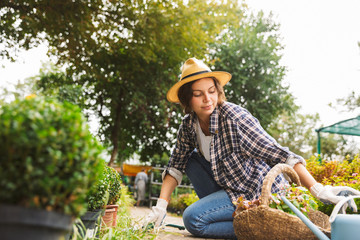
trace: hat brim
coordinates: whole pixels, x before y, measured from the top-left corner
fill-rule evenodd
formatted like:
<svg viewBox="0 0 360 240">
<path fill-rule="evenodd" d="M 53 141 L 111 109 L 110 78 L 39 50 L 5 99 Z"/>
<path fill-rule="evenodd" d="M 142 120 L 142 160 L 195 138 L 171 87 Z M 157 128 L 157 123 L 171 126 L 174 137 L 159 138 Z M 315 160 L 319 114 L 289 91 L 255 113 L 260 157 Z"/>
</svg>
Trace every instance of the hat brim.
<svg viewBox="0 0 360 240">
<path fill-rule="evenodd" d="M 230 80 L 232 76 L 230 73 L 222 71 L 215 71 L 213 72 L 208 72 L 196 75 L 177 82 L 177 83 L 173 85 L 167 93 L 167 100 L 171 102 L 177 103 L 181 102 L 180 101 L 178 97 L 178 91 L 180 87 L 189 82 L 204 78 L 211 77 L 215 77 L 219 82 L 221 86 L 223 86 L 227 84 Z"/>
</svg>

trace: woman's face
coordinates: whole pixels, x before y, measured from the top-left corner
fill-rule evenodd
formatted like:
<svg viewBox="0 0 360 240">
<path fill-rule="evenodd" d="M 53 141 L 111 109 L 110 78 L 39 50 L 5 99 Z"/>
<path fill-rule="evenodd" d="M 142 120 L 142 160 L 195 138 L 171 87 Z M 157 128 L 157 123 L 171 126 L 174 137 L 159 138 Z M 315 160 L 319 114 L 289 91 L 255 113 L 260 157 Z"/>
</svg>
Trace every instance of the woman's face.
<svg viewBox="0 0 360 240">
<path fill-rule="evenodd" d="M 199 118 L 204 119 L 209 117 L 214 110 L 217 104 L 218 100 L 218 93 L 216 87 L 212 78 L 203 78 L 196 81 L 192 84 L 192 89 L 193 95 L 191 100 L 190 103 L 192 110 L 196 113 Z"/>
</svg>

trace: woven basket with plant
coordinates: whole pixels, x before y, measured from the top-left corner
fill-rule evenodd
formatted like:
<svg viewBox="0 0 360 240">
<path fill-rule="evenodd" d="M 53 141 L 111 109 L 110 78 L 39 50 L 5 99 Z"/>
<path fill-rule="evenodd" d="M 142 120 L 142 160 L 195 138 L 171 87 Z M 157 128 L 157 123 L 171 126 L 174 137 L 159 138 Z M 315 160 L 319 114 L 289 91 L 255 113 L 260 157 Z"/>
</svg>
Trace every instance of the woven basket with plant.
<svg viewBox="0 0 360 240">
<path fill-rule="evenodd" d="M 264 180 L 260 200 L 251 201 L 245 204 L 240 200 L 234 214 L 234 221 L 233 221 L 235 233 L 238 239 L 261 240 L 265 239 L 269 240 L 276 239 L 317 239 L 311 230 L 296 216 L 285 212 L 280 207 L 275 209 L 269 206 L 271 198 L 272 200 L 271 187 L 278 175 L 284 173 L 290 178 L 291 182 L 300 186 L 300 181 L 296 172 L 289 166 L 285 164 L 278 164 L 270 170 Z M 308 207 L 307 214 L 310 220 L 319 227 L 321 231 L 328 235 L 330 234 L 330 225 L 328 219 L 329 217 L 321 212 Z"/>
</svg>

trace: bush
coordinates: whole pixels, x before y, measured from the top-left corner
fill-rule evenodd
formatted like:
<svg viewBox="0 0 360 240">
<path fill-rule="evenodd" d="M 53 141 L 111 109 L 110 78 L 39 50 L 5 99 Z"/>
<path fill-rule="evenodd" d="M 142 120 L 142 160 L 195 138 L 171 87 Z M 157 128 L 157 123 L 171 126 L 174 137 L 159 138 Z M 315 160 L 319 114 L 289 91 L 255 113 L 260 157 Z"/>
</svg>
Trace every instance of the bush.
<svg viewBox="0 0 360 240">
<path fill-rule="evenodd" d="M 199 199 L 195 192 L 193 190 L 192 193 L 180 194 L 172 198 L 169 204 L 169 207 L 168 207 L 170 211 L 180 214 L 182 214 L 185 209 L 189 206 L 195 202 L 199 200 Z"/>
<path fill-rule="evenodd" d="M 53 210 L 77 217 L 86 209 L 86 195 L 91 185 L 98 180 L 102 160 L 100 158 L 103 148 L 90 133 L 88 127 L 79 107 L 66 102 L 62 103 L 50 98 L 36 97 L 29 99 L 17 100 L 0 108 L 0 202 L 6 204 L 20 205 L 28 207 Z"/>
<path fill-rule="evenodd" d="M 101 209 L 108 205 L 116 204 L 120 197 L 121 193 L 121 178 L 118 172 L 114 168 L 104 165 L 104 167 L 100 178 L 96 185 L 94 185 L 88 195 L 87 201 L 88 203 L 88 210 L 91 211 L 97 209 Z"/>
<path fill-rule="evenodd" d="M 108 181 L 109 187 L 109 200 L 107 204 L 109 205 L 116 204 L 118 201 L 120 197 L 121 193 L 121 185 L 122 183 L 120 175 L 114 168 L 107 166 Z"/>
<path fill-rule="evenodd" d="M 91 211 L 99 209 L 103 209 L 107 204 L 109 199 L 109 186 L 108 177 L 106 172 L 106 168 L 105 164 L 102 173 L 101 171 L 101 176 L 99 180 L 93 186 L 88 193 L 87 199 L 88 205 L 87 211 Z"/>
<path fill-rule="evenodd" d="M 313 176 L 317 181 L 325 185 L 342 186 L 348 186 L 360 191 L 360 159 L 357 154 L 351 161 L 348 157 L 341 161 L 331 161 L 324 159 L 320 163 L 319 159 L 314 156 L 307 160 L 307 169 Z M 329 215 L 330 215 L 335 205 L 326 205 L 321 202 L 317 200 L 319 210 Z M 354 199 L 359 209 L 360 207 L 360 199 Z M 348 213 L 352 213 L 349 209 Z"/>
</svg>

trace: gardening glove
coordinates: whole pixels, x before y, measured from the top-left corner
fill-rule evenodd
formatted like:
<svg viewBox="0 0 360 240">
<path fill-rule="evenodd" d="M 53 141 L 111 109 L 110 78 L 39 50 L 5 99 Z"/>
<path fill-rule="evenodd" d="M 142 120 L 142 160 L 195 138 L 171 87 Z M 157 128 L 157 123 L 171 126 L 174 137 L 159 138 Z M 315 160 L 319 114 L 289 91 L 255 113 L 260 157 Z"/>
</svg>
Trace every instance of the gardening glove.
<svg viewBox="0 0 360 240">
<path fill-rule="evenodd" d="M 340 201 L 346 196 L 353 195 L 360 195 L 360 191 L 358 191 L 350 187 L 344 186 L 332 186 L 328 185 L 324 186 L 319 183 L 317 183 L 309 189 L 313 196 L 314 196 L 325 204 L 336 204 Z M 353 212 L 357 212 L 357 207 L 353 199 L 352 199 L 342 206 L 341 213 L 345 213 L 347 207 L 349 206 L 350 208 Z"/>
<path fill-rule="evenodd" d="M 156 206 L 153 206 L 151 211 L 147 217 L 146 217 L 144 225 L 146 227 L 151 223 L 153 223 L 155 229 L 159 228 L 161 226 L 166 215 L 166 210 L 168 203 L 166 200 L 159 198 L 157 202 Z"/>
</svg>

